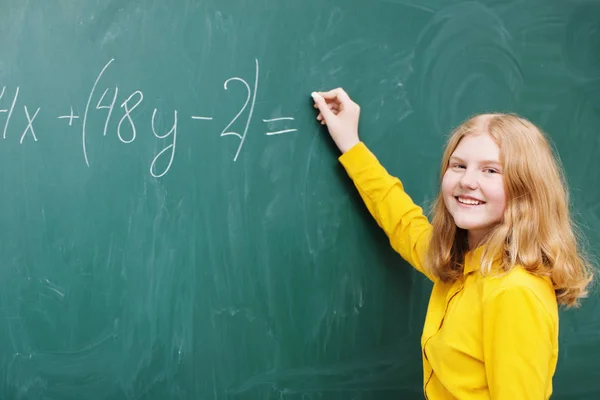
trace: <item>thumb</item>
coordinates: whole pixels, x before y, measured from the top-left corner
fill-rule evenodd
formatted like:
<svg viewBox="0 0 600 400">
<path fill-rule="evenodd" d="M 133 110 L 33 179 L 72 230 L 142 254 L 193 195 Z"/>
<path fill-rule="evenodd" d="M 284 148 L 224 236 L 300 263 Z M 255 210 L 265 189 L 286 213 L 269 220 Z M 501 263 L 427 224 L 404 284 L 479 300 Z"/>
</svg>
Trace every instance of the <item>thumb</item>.
<svg viewBox="0 0 600 400">
<path fill-rule="evenodd" d="M 325 120 L 325 122 L 329 122 L 335 115 L 333 113 L 329 108 L 324 98 L 317 93 L 312 91 L 311 95 L 320 112 L 323 116 Z"/>
</svg>

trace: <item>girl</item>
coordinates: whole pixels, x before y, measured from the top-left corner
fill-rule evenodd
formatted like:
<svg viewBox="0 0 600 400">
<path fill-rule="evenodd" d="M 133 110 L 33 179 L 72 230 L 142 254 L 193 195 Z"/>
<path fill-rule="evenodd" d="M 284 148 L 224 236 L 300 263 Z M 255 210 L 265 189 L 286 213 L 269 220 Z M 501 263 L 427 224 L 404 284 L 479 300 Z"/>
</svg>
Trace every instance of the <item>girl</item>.
<svg viewBox="0 0 600 400">
<path fill-rule="evenodd" d="M 421 340 L 425 397 L 429 399 L 490 399 L 501 400 L 548 399 L 552 393 L 552 380 L 558 358 L 558 304 L 573 306 L 585 295 L 592 276 L 589 264 L 579 251 L 570 216 L 563 177 L 546 139 L 540 130 L 530 122 L 515 115 L 487 114 L 474 117 L 459 126 L 448 141 L 441 165 L 441 189 L 435 204 L 431 223 L 405 192 L 401 182 L 388 174 L 358 137 L 359 108 L 341 88 L 312 94 L 318 113 L 317 120 L 326 125 L 332 138 L 342 153 L 340 160 L 372 215 L 387 235 L 393 248 L 410 264 L 434 282 Z"/>
</svg>

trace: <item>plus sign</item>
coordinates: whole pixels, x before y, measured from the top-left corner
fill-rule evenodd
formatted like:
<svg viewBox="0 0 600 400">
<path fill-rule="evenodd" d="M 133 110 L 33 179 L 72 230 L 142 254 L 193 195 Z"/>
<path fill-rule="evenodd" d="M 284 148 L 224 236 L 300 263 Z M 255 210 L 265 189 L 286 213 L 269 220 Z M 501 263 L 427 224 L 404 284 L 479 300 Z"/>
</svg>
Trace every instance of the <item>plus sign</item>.
<svg viewBox="0 0 600 400">
<path fill-rule="evenodd" d="M 63 119 L 68 118 L 69 120 L 69 126 L 72 126 L 73 119 L 79 119 L 79 116 L 75 116 L 73 112 L 73 108 L 71 107 L 70 115 L 63 116 L 59 116 L 58 119 Z"/>
</svg>

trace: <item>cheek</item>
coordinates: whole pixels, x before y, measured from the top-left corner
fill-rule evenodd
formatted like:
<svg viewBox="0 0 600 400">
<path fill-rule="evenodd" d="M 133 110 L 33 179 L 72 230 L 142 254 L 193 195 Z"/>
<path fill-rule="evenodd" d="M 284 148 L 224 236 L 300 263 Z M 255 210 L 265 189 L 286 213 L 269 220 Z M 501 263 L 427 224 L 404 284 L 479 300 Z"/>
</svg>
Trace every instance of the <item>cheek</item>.
<svg viewBox="0 0 600 400">
<path fill-rule="evenodd" d="M 487 194 L 487 201 L 492 204 L 494 208 L 498 214 L 503 214 L 506 207 L 506 197 L 504 187 L 502 182 L 498 184 L 488 187 Z"/>
<path fill-rule="evenodd" d="M 443 193 L 444 198 L 448 197 L 452 197 L 453 195 L 456 184 L 455 180 L 452 175 L 448 170 L 444 175 L 442 180 L 441 187 L 442 195 Z"/>
<path fill-rule="evenodd" d="M 455 180 L 453 178 L 451 173 L 446 172 L 443 177 L 441 185 L 441 191 L 443 200 L 447 210 L 450 210 L 452 206 L 451 201 L 452 203 L 454 191 L 456 186 Z"/>
</svg>

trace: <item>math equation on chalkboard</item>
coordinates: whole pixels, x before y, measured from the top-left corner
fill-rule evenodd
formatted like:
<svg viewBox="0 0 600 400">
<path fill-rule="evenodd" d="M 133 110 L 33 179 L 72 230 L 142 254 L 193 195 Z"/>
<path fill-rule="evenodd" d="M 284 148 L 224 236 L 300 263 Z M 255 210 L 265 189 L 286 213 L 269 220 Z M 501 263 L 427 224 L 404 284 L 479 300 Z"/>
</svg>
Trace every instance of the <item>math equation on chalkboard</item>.
<svg viewBox="0 0 600 400">
<path fill-rule="evenodd" d="M 81 130 L 81 143 L 84 162 L 89 167 L 87 140 L 88 130 L 88 118 L 92 112 L 104 113 L 105 117 L 103 136 L 107 136 L 110 118 L 118 118 L 116 134 L 121 143 L 128 144 L 134 142 L 139 132 L 131 113 L 144 101 L 144 94 L 140 89 L 119 98 L 119 86 L 101 88 L 102 76 L 113 63 L 114 58 L 106 63 L 97 76 L 92 86 L 82 115 L 75 115 L 72 104 L 68 114 L 53 116 L 64 121 L 69 127 L 73 127 L 74 121 L 79 119 Z M 255 59 L 255 74 L 252 87 L 245 78 L 231 77 L 224 82 L 223 88 L 226 92 L 236 85 L 247 93 L 245 102 L 232 119 L 223 123 L 224 128 L 220 132 L 220 137 L 231 136 L 240 140 L 237 149 L 232 156 L 233 162 L 237 160 L 243 148 L 249 128 L 253 120 L 259 82 L 259 61 Z M 178 121 L 181 117 L 177 110 L 173 110 L 171 127 L 163 131 L 157 131 L 155 121 L 160 110 L 154 108 L 151 119 L 152 134 L 159 139 L 166 140 L 170 143 L 155 155 L 149 167 L 150 174 L 157 179 L 168 173 L 174 161 L 177 144 Z M 7 139 L 7 133 L 14 114 L 20 111 L 19 102 L 19 86 L 12 88 L 3 85 L 0 90 L 0 117 L 4 116 L 4 126 L 0 125 L 3 139 Z M 36 134 L 36 121 L 43 117 L 42 107 L 31 109 L 23 103 L 22 111 L 26 119 L 25 126 L 20 128 L 18 140 L 21 145 L 27 140 L 38 141 L 38 134 Z M 294 126 L 294 119 L 291 115 L 259 120 L 270 128 L 274 126 L 278 129 L 265 129 L 264 134 L 268 136 L 287 134 L 298 131 Z M 186 117 L 198 122 L 214 120 L 211 115 L 191 115 Z M 231 129 L 236 121 L 244 126 L 242 131 L 236 132 Z M 159 163 L 166 167 L 158 169 Z"/>
</svg>

